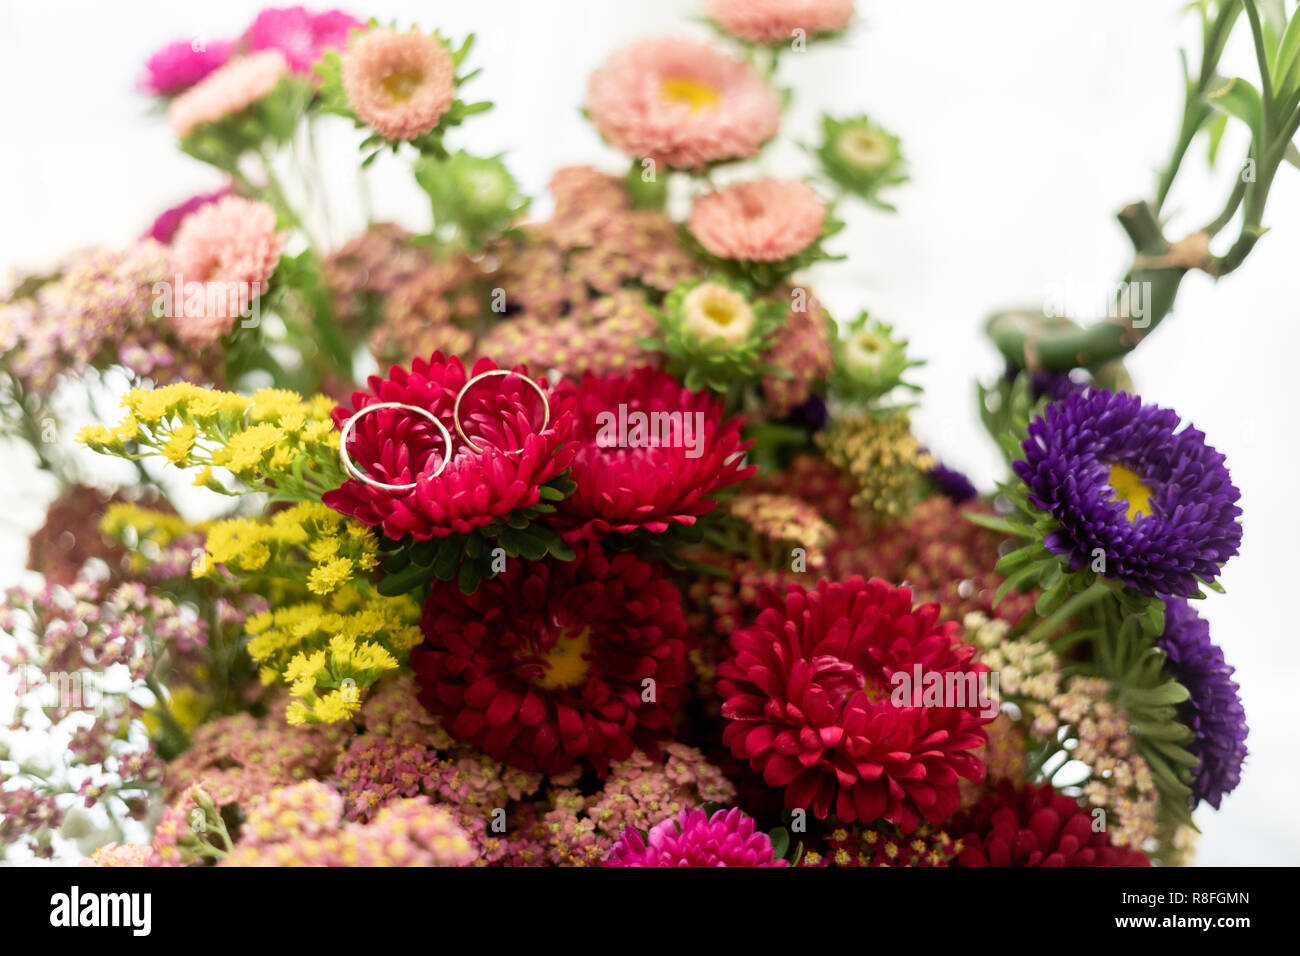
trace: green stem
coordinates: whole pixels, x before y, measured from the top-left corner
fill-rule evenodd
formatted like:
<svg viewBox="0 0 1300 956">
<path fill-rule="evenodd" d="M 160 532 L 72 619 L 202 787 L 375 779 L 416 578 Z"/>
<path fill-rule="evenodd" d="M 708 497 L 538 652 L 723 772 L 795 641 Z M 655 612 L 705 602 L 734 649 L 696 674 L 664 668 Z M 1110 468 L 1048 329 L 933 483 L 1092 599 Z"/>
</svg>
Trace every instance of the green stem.
<svg viewBox="0 0 1300 956">
<path fill-rule="evenodd" d="M 1060 626 L 1076 614 L 1107 595 L 1111 592 L 1111 585 L 1103 580 L 1098 580 L 1088 588 L 1074 595 L 1066 601 L 1052 614 L 1033 627 L 1026 636 L 1030 641 L 1041 641 L 1053 634 Z"/>
</svg>

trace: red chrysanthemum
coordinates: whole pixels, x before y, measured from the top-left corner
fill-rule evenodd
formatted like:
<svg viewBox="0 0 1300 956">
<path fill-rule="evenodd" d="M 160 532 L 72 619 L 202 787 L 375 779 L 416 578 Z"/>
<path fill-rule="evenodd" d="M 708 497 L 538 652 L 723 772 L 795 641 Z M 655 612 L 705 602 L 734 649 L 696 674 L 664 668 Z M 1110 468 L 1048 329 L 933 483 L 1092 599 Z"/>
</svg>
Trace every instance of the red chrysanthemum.
<svg viewBox="0 0 1300 956">
<path fill-rule="evenodd" d="M 494 758 L 523 769 L 558 774 L 585 759 L 603 776 L 611 760 L 627 760 L 636 748 L 647 749 L 671 730 L 671 721 L 687 676 L 684 617 L 679 591 L 663 577 L 662 569 L 627 552 L 608 558 L 598 545 L 582 544 L 574 561 L 511 561 L 506 570 L 466 596 L 453 584 L 435 584 L 425 604 L 422 625 L 426 641 L 411 652 L 411 665 L 421 686 L 420 700 L 453 736 L 470 741 Z"/>
<path fill-rule="evenodd" d="M 1111 846 L 1107 833 L 1094 831 L 1092 813 L 1073 799 L 1057 792 L 1050 784 L 1024 786 L 1018 790 L 1009 780 L 1003 780 L 996 792 L 989 794 L 954 820 L 950 830 L 954 835 L 960 834 L 962 848 L 956 863 L 964 867 L 1009 867 L 1073 866 L 1142 867 L 1151 865 L 1146 855 L 1134 849 Z"/>
<path fill-rule="evenodd" d="M 910 589 L 856 576 L 839 583 L 822 580 L 813 592 L 791 584 L 784 597 L 766 594 L 757 623 L 734 633 L 730 640 L 733 655 L 719 666 L 718 692 L 723 698 L 724 744 L 759 771 L 769 786 L 785 788 L 786 807 L 810 809 L 820 819 L 833 813 L 843 822 L 886 820 L 911 833 L 921 820 L 940 824 L 960 807 L 959 777 L 982 781 L 985 766 L 971 751 L 987 740 L 981 725 L 992 719 L 975 694 L 947 694 L 930 700 L 917 685 L 909 695 L 895 673 L 952 688 L 976 686 L 987 667 L 972 662 L 975 647 L 959 642 L 955 623 L 940 624 L 937 603 L 913 608 Z"/>
<path fill-rule="evenodd" d="M 641 529 L 662 533 L 675 524 L 690 525 L 717 505 L 711 494 L 749 477 L 757 469 L 744 465 L 743 454 L 752 443 L 740 440 L 741 416 L 723 420 L 723 402 L 710 394 L 691 391 L 666 372 L 644 367 L 625 375 L 585 376 L 578 390 L 573 435 L 579 442 L 570 477 L 579 487 L 560 507 L 554 521 L 566 539 L 596 538 L 609 533 L 627 533 Z"/>
<path fill-rule="evenodd" d="M 545 378 L 536 380 L 550 404 L 550 423 L 543 429 L 545 407 L 539 395 L 518 376 L 494 376 L 475 383 L 461 399 L 461 427 L 480 451 L 473 448 L 458 434 L 453 414 L 456 398 L 469 378 L 499 367 L 489 359 L 480 359 L 468 375 L 460 359 L 436 353 L 428 360 L 416 359 L 409 370 L 394 364 L 387 379 L 369 378 L 370 392 L 354 392 L 351 408 L 340 406 L 332 414 L 339 428 L 358 410 L 373 403 L 395 402 L 424 408 L 438 417 L 452 438 L 451 460 L 440 474 L 434 475 L 447 452 L 444 436 L 425 417 L 403 409 L 384 409 L 359 418 L 347 446 L 353 462 L 374 480 L 393 485 L 417 483 L 412 490 L 384 490 L 351 478 L 321 499 L 331 508 L 381 530 L 391 538 L 431 539 L 467 533 L 539 503 L 541 487 L 566 471 L 577 447 L 571 439 L 573 386 L 565 383 L 552 387 Z"/>
</svg>

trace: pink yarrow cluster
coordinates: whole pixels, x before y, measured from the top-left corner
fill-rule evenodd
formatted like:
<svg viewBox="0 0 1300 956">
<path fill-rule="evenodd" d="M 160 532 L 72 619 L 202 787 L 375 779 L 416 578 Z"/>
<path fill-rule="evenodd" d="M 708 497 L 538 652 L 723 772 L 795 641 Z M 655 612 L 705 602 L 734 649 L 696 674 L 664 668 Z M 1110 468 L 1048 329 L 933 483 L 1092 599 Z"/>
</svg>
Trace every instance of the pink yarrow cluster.
<svg viewBox="0 0 1300 956">
<path fill-rule="evenodd" d="M 231 61 L 209 75 L 172 101 L 167 112 L 169 126 L 177 139 L 185 139 L 199 126 L 215 122 L 246 109 L 269 94 L 289 71 L 288 62 L 279 50 L 263 50 Z"/>
<path fill-rule="evenodd" d="M 448 809 L 434 805 L 422 797 L 400 801 L 380 811 L 371 823 L 341 825 L 342 799 L 322 782 L 312 781 L 270 792 L 250 810 L 238 842 L 221 865 L 230 866 L 462 866 L 471 864 L 477 858 L 469 837 Z"/>
<path fill-rule="evenodd" d="M 642 39 L 614 53 L 590 78 L 585 108 L 606 141 L 630 156 L 674 167 L 701 170 L 710 163 L 752 157 L 778 130 L 781 112 L 779 100 L 750 64 L 724 55 L 707 44 L 670 37 Z"/>
</svg>

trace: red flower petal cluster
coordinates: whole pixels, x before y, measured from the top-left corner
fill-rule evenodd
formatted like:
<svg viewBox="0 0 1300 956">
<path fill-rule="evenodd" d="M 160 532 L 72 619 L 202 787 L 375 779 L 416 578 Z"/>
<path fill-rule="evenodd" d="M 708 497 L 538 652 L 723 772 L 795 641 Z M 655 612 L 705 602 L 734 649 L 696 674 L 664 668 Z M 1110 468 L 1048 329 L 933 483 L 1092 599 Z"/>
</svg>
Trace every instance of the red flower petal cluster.
<svg viewBox="0 0 1300 956">
<path fill-rule="evenodd" d="M 1019 867 L 1076 866 L 1137 867 L 1151 866 L 1145 853 L 1132 849 L 1112 846 L 1106 833 L 1094 831 L 1092 813 L 1073 799 L 1056 791 L 1050 784 L 1024 786 L 1019 790 L 1009 781 L 1003 779 L 996 792 L 989 794 L 952 822 L 951 833 L 961 835 L 962 850 L 956 864 L 965 867 Z"/>
<path fill-rule="evenodd" d="M 664 578 L 662 569 L 627 552 L 607 558 L 598 545 L 582 545 L 573 561 L 510 562 L 506 570 L 466 596 L 453 586 L 434 586 L 427 600 L 421 622 L 426 641 L 411 652 L 411 664 L 421 688 L 420 699 L 452 735 L 470 741 L 494 758 L 523 769 L 558 774 L 585 759 L 603 776 L 611 760 L 624 760 L 667 734 L 687 676 L 684 615 L 678 590 Z"/>
<path fill-rule="evenodd" d="M 546 403 L 520 376 L 494 376 L 475 383 L 461 399 L 461 427 L 478 451 L 459 435 L 453 414 L 457 397 L 471 377 L 499 367 L 489 359 L 480 359 L 468 375 L 460 359 L 436 353 L 427 361 L 416 359 L 409 370 L 394 364 L 388 378 L 370 377 L 370 392 L 354 392 L 351 408 L 340 406 L 332 414 L 340 428 L 355 412 L 373 403 L 397 402 L 429 410 L 445 425 L 452 439 L 451 460 L 440 474 L 433 476 L 448 453 L 444 437 L 426 417 L 403 409 L 383 409 L 357 419 L 347 449 L 356 466 L 377 481 L 393 485 L 416 483 L 414 490 L 381 489 L 352 478 L 322 497 L 326 506 L 378 528 L 395 541 L 409 534 L 419 540 L 465 534 L 539 503 L 541 487 L 565 472 L 577 447 L 570 437 L 574 388 L 566 382 L 552 387 L 545 378 L 537 380 L 549 403 L 550 422 L 544 427 Z"/>
<path fill-rule="evenodd" d="M 913 608 L 911 590 L 856 576 L 839 583 L 822 580 L 813 591 L 789 584 L 785 596 L 766 594 L 756 623 L 731 635 L 732 656 L 718 667 L 718 693 L 723 697 L 724 745 L 762 774 L 768 786 L 785 788 L 786 807 L 810 809 L 820 819 L 833 813 L 844 823 L 884 819 L 911 833 L 922 820 L 941 824 L 960 807 L 959 777 L 982 781 L 986 768 L 972 751 L 987 740 L 981 725 L 993 720 L 978 697 L 978 684 L 987 667 L 972 662 L 975 647 L 959 642 L 955 623 L 940 624 L 937 603 Z M 953 689 L 932 699 L 914 684 L 918 674 L 924 684 Z"/>
<path fill-rule="evenodd" d="M 711 495 L 752 475 L 757 468 L 743 465 L 743 453 L 753 444 L 740 439 L 743 417 L 723 418 L 724 405 L 717 396 L 691 391 L 666 372 L 643 367 L 628 374 L 599 377 L 587 374 L 578 389 L 573 436 L 580 441 L 570 477 L 579 487 L 561 506 L 554 523 L 567 540 L 594 539 L 608 533 L 628 533 L 642 528 L 656 533 L 668 530 L 673 524 L 690 525 L 717 506 Z"/>
</svg>

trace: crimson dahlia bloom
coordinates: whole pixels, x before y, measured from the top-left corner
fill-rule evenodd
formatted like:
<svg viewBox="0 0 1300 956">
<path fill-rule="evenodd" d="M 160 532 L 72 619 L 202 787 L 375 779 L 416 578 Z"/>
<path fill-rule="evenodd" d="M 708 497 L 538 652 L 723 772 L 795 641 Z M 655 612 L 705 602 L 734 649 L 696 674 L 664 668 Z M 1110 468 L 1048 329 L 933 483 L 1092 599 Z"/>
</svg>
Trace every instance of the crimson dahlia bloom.
<svg viewBox="0 0 1300 956">
<path fill-rule="evenodd" d="M 1009 780 L 1002 780 L 996 793 L 989 794 L 954 821 L 951 832 L 962 836 L 958 865 L 965 867 L 1025 867 L 1074 866 L 1139 867 L 1150 866 L 1150 860 L 1140 851 L 1111 845 L 1106 832 L 1093 832 L 1091 812 L 1071 798 L 1057 792 L 1050 784 L 1026 785 L 1018 790 Z"/>
<path fill-rule="evenodd" d="M 702 809 L 682 809 L 677 817 L 664 820 L 652 828 L 644 838 L 634 827 L 628 827 L 603 864 L 609 867 L 649 867 L 788 866 L 787 860 L 776 858 L 771 841 L 767 834 L 755 830 L 755 821 L 737 808 L 716 810 L 711 816 Z"/>
<path fill-rule="evenodd" d="M 579 487 L 560 507 L 553 523 L 567 540 L 595 539 L 610 533 L 624 534 L 641 529 L 662 533 L 675 524 L 690 525 L 717 506 L 712 494 L 751 476 L 757 468 L 743 465 L 743 454 L 753 443 L 740 440 L 743 417 L 723 418 L 723 402 L 710 394 L 691 391 L 665 372 L 644 367 L 625 375 L 598 377 L 588 374 L 579 386 L 575 413 L 574 436 L 579 442 L 570 477 Z"/>
<path fill-rule="evenodd" d="M 770 787 L 784 787 L 787 808 L 808 808 L 820 819 L 833 813 L 843 822 L 886 820 L 911 833 L 922 819 L 935 825 L 948 819 L 960 806 L 959 777 L 982 783 L 986 766 L 971 752 L 988 739 L 980 725 L 990 722 L 978 700 L 964 700 L 965 706 L 928 706 L 923 697 L 895 693 L 894 675 L 935 674 L 946 682 L 959 674 L 965 683 L 976 682 L 987 666 L 971 663 L 976 649 L 959 641 L 955 622 L 940 623 L 937 603 L 914 608 L 910 589 L 855 576 L 841 582 L 821 581 L 813 592 L 792 584 L 783 598 L 768 593 L 760 602 L 763 608 L 755 624 L 731 635 L 732 657 L 719 666 L 718 694 L 723 697 L 724 745 L 759 772 Z"/>
<path fill-rule="evenodd" d="M 451 462 L 434 478 L 448 450 L 441 434 L 426 418 L 402 409 L 387 409 L 363 416 L 355 423 L 348 449 L 353 461 L 374 480 L 393 485 L 416 483 L 414 490 L 380 489 L 352 478 L 321 498 L 327 506 L 378 528 L 395 541 L 409 534 L 420 540 L 465 534 L 539 503 L 541 487 L 567 470 L 577 445 L 571 441 L 573 387 L 566 383 L 551 387 L 544 378 L 537 381 L 550 405 L 550 423 L 543 429 L 545 407 L 535 390 L 513 376 L 495 376 L 474 384 L 461 401 L 461 424 L 477 451 L 458 434 L 453 414 L 457 395 L 472 376 L 498 368 L 490 359 L 480 359 L 468 375 L 460 359 L 436 353 L 428 360 L 416 359 L 409 370 L 394 364 L 388 378 L 370 377 L 370 392 L 354 392 L 351 407 L 338 406 L 332 414 L 339 428 L 358 410 L 372 403 L 396 402 L 426 409 L 438 417 L 452 437 Z"/>
<path fill-rule="evenodd" d="M 426 641 L 411 652 L 411 665 L 421 688 L 420 700 L 453 736 L 470 741 L 495 759 L 526 770 L 560 773 L 586 760 L 603 776 L 611 760 L 624 760 L 667 734 L 686 679 L 685 621 L 679 591 L 663 577 L 662 569 L 627 552 L 607 558 L 598 545 L 579 545 L 575 561 L 511 561 L 506 570 L 467 596 L 453 583 L 435 583 L 425 605 L 422 623 Z"/>
</svg>

